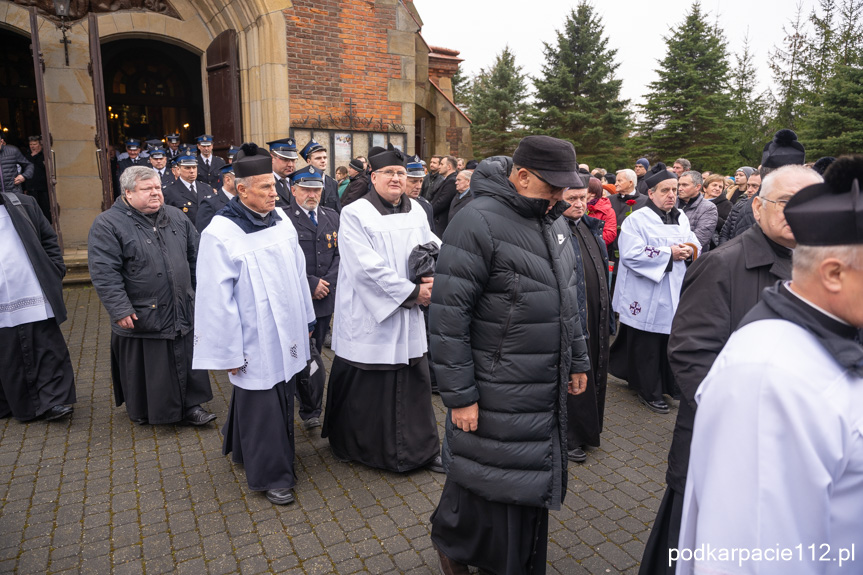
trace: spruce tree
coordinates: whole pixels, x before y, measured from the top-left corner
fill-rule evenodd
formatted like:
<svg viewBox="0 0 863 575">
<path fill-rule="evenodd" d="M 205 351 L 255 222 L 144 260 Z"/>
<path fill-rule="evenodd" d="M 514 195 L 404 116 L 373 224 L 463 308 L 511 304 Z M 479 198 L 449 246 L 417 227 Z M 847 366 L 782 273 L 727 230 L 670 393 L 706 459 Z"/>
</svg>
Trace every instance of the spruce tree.
<svg viewBox="0 0 863 575">
<path fill-rule="evenodd" d="M 526 111 L 527 83 L 521 66 L 516 65 L 515 58 L 508 46 L 496 58 L 493 67 L 489 71 L 482 70 L 473 80 L 469 107 L 472 122 L 471 129 L 474 157 L 480 159 L 495 155 L 511 155 L 523 134 L 522 127 Z"/>
<path fill-rule="evenodd" d="M 750 47 L 749 35 L 747 30 L 740 52 L 735 54 L 735 66 L 731 73 L 732 116 L 739 127 L 735 134 L 735 141 L 740 164 L 752 166 L 757 166 L 760 162 L 764 142 L 770 139 L 772 133 L 767 125 L 768 95 L 758 91 L 755 56 Z"/>
<path fill-rule="evenodd" d="M 620 98 L 622 81 L 614 78 L 619 64 L 615 62 L 616 50 L 608 48 L 608 40 L 604 34 L 604 27 L 591 5 L 581 0 L 575 9 L 570 11 L 554 43 L 544 43 L 545 62 L 542 71 L 542 77 L 534 80 L 536 100 L 530 124 L 533 131 L 571 141 L 575 146 L 580 162 L 612 168 L 622 162 L 629 163 L 624 147 L 625 139 L 630 127 L 629 102 Z"/>
<path fill-rule="evenodd" d="M 810 105 L 818 105 L 820 97 L 827 83 L 834 73 L 837 53 L 837 7 L 836 0 L 819 0 L 820 13 L 813 8 L 809 18 L 813 32 L 807 40 L 802 68 L 806 86 L 805 101 Z"/>
<path fill-rule="evenodd" d="M 843 0 L 839 10 L 839 22 L 836 43 L 836 65 L 845 66 L 854 65 L 863 54 L 863 0 Z"/>
<path fill-rule="evenodd" d="M 459 64 L 455 74 L 451 78 L 453 94 L 453 100 L 462 110 L 467 112 L 469 108 L 471 84 L 470 80 L 464 73 L 461 64 Z"/>
<path fill-rule="evenodd" d="M 667 52 L 657 71 L 660 80 L 650 83 L 645 103 L 641 107 L 644 117 L 640 125 L 640 142 L 643 150 L 652 160 L 662 160 L 669 164 L 679 157 L 687 157 L 698 170 L 730 171 L 738 167 L 739 159 L 733 137 L 740 128 L 732 114 L 733 106 L 727 83 L 729 65 L 725 39 L 719 29 L 710 24 L 698 1 L 694 2 L 683 22 L 665 38 Z"/>
<path fill-rule="evenodd" d="M 769 66 L 773 74 L 777 92 L 774 96 L 776 109 L 774 120 L 776 127 L 795 129 L 797 125 L 797 120 L 805 103 L 805 88 L 804 61 L 806 56 L 807 38 L 803 16 L 803 6 L 801 1 L 797 6 L 795 15 L 790 22 L 790 28 L 782 27 L 785 35 L 781 46 L 776 46 L 770 54 L 769 59 Z"/>
<path fill-rule="evenodd" d="M 863 148 L 863 61 L 858 60 L 855 64 L 848 66 L 839 66 L 834 76 L 828 81 L 821 99 L 821 105 L 807 109 L 806 121 L 800 137 L 807 149 L 807 157 L 814 159 L 823 156 L 837 156 L 848 153 L 859 153 Z"/>
</svg>

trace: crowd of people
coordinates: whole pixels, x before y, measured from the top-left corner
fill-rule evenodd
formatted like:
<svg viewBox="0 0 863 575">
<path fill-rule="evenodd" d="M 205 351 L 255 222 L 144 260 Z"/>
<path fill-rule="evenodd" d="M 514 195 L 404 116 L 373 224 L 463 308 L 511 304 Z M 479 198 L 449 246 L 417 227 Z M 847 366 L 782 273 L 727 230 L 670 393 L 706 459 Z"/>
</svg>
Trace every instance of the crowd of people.
<svg viewBox="0 0 863 575">
<path fill-rule="evenodd" d="M 130 139 L 116 169 L 117 199 L 93 224 L 87 248 L 91 280 L 111 320 L 111 372 L 115 399 L 134 423 L 208 425 L 218 417 L 203 407 L 212 397 L 208 370 L 225 370 L 233 389 L 223 433 L 223 452 L 244 467 L 249 488 L 281 506 L 295 501 L 294 401 L 306 432 L 320 428 L 336 459 L 402 474 L 420 468 L 447 474 L 440 502 L 431 517 L 431 537 L 445 574 L 467 574 L 470 565 L 490 573 L 544 573 L 549 510 L 559 509 L 567 494 L 567 462 L 583 462 L 600 443 L 609 373 L 625 381 L 647 411 L 665 415 L 678 405 L 664 495 L 644 553 L 640 573 L 781 572 L 788 566 L 680 554 L 704 544 L 731 547 L 821 545 L 845 548 L 863 538 L 863 401 L 863 247 L 863 156 L 828 157 L 807 165 L 803 146 L 791 130 L 781 130 L 766 144 L 759 167 L 742 166 L 732 176 L 698 171 L 683 157 L 668 165 L 639 158 L 632 167 L 611 171 L 578 163 L 572 144 L 547 136 L 525 136 L 513 154 L 473 162 L 451 156 L 409 157 L 399 149 L 375 147 L 328 176 L 327 148 L 312 139 L 300 149 L 292 137 L 231 148 L 226 161 L 213 154 L 213 137 L 201 135 L 196 150 L 180 145 L 176 133 L 146 144 Z M 1 415 L 25 421 L 69 417 L 75 400 L 74 374 L 61 332 L 63 256 L 38 200 L 4 187 L 0 216 L 5 284 L 0 303 Z M 28 177 L 17 156 L 0 154 L 5 182 L 16 162 L 15 187 Z M 442 443 L 432 408 L 433 392 L 448 409 Z M 326 344 L 335 353 L 329 375 L 319 355 Z M 798 556 L 808 573 L 818 557 Z"/>
</svg>

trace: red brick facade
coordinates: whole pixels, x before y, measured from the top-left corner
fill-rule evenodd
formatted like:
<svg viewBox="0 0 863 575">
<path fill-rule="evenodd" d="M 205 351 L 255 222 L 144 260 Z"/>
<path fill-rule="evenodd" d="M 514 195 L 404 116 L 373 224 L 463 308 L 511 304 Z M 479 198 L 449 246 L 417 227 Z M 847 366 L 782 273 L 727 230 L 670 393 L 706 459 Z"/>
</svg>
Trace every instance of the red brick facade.
<svg viewBox="0 0 863 575">
<path fill-rule="evenodd" d="M 400 56 L 388 54 L 388 31 L 395 26 L 397 5 L 376 3 L 365 0 L 294 0 L 292 8 L 285 10 L 287 33 L 287 49 L 291 120 L 331 115 L 338 117 L 346 112 L 349 100 L 353 101 L 354 113 L 357 117 L 381 119 L 386 123 L 403 123 L 401 103 L 388 101 L 388 80 L 402 78 Z"/>
</svg>

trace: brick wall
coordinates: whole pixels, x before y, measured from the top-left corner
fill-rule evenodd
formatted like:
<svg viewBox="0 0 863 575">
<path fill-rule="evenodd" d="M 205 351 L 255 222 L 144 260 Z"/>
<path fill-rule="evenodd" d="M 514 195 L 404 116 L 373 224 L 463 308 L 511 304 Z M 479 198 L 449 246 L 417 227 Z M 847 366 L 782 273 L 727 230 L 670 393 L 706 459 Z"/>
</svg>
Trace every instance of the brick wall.
<svg viewBox="0 0 863 575">
<path fill-rule="evenodd" d="M 388 80 L 402 78 L 401 61 L 400 56 L 388 54 L 388 30 L 395 28 L 397 4 L 388 2 L 361 0 L 294 0 L 292 8 L 286 10 L 288 74 L 290 91 L 289 101 L 292 120 L 331 113 L 335 116 L 344 114 L 349 100 L 353 100 L 354 112 L 358 117 L 382 119 L 386 122 L 404 123 L 402 103 L 388 101 Z"/>
</svg>

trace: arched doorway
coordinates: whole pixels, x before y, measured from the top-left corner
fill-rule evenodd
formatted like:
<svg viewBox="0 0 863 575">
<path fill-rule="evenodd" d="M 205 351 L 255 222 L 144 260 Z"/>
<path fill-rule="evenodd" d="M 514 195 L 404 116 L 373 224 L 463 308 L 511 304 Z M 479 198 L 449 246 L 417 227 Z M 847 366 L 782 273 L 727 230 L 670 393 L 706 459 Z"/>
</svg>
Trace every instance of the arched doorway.
<svg viewBox="0 0 863 575">
<path fill-rule="evenodd" d="M 178 46 L 154 40 L 134 39 L 121 39 L 102 44 L 102 65 L 108 121 L 109 140 L 121 151 L 123 142 L 128 138 L 149 139 L 160 139 L 166 134 L 178 132 L 183 142 L 194 142 L 194 138 L 205 132 L 200 56 Z"/>
<path fill-rule="evenodd" d="M 6 143 L 26 150 L 29 136 L 41 133 L 37 103 L 34 70 L 29 38 L 8 30 L 0 28 L 0 46 L 3 46 L 3 56 L 0 60 L 0 130 Z"/>
</svg>

